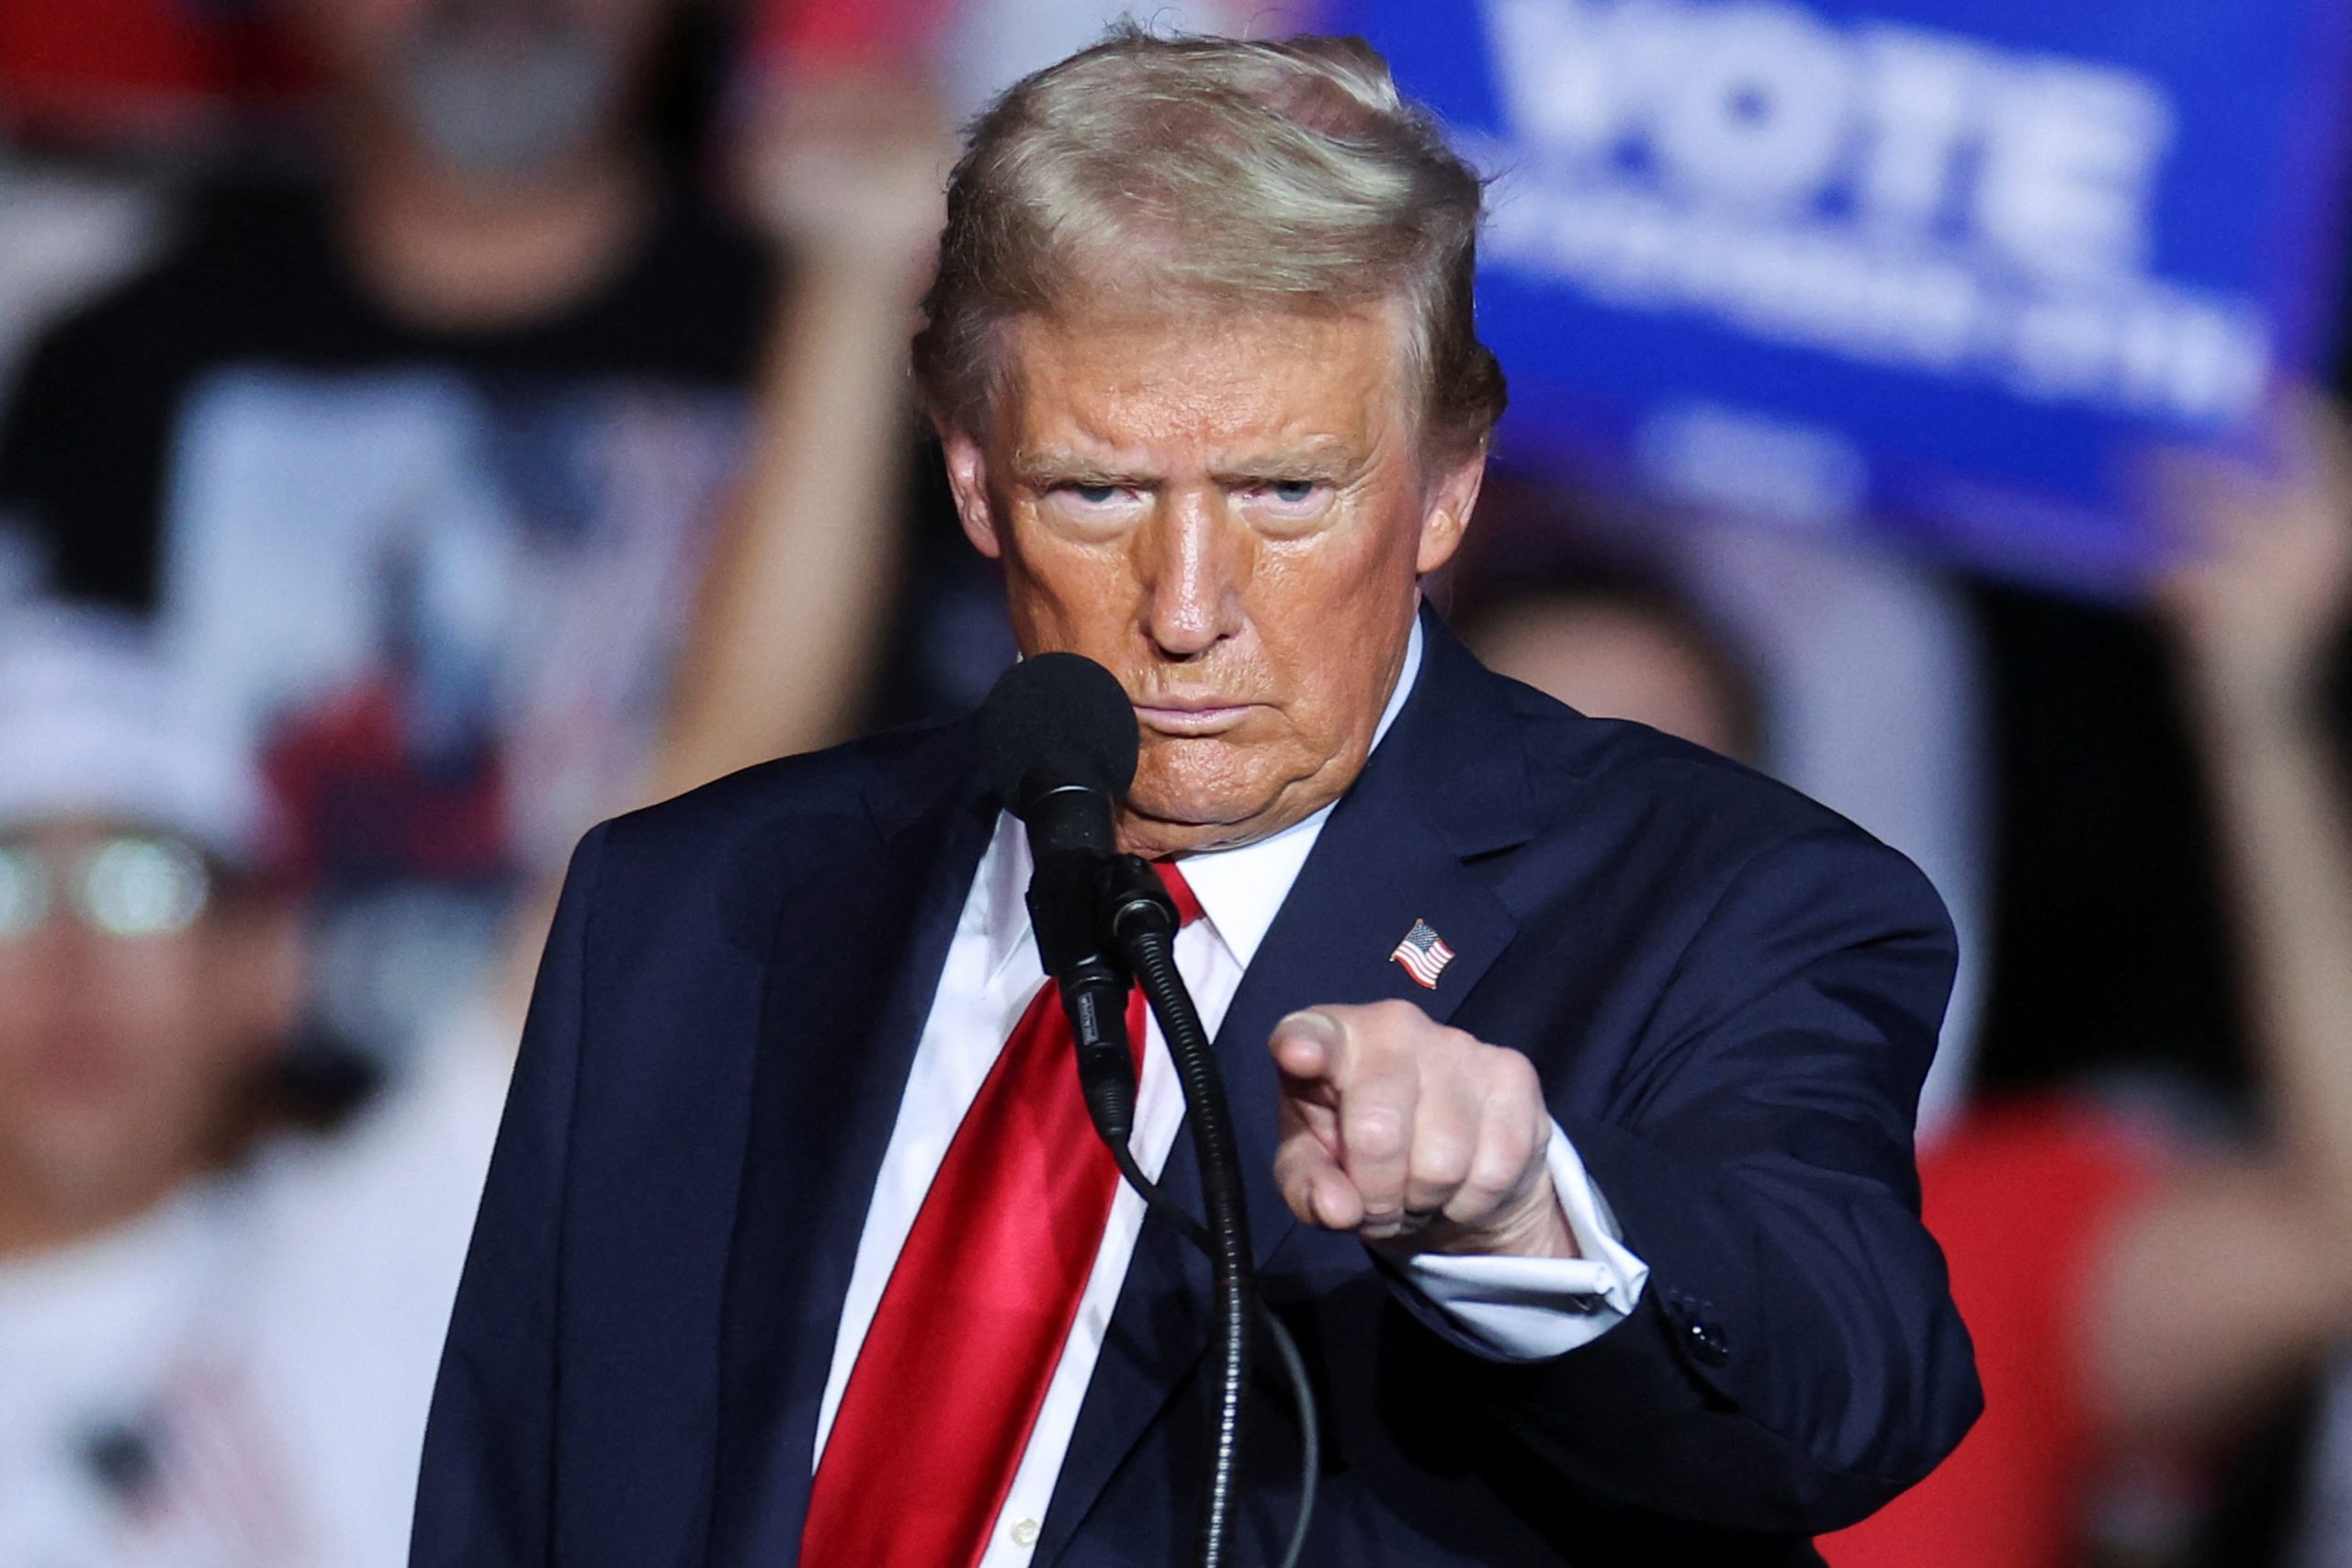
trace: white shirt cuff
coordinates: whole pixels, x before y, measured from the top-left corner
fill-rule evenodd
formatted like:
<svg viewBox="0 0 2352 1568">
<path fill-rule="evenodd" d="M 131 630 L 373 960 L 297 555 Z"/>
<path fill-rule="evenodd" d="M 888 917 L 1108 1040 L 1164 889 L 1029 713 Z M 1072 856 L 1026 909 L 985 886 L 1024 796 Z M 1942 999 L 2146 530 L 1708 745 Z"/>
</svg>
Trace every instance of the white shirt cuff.
<svg viewBox="0 0 2352 1568">
<path fill-rule="evenodd" d="M 1621 1229 L 1566 1134 L 1555 1121 L 1546 1154 L 1547 1169 L 1582 1256 L 1575 1258 L 1543 1258 L 1431 1253 L 1415 1254 L 1392 1276 L 1404 1304 L 1430 1330 L 1465 1350 L 1495 1361 L 1531 1361 L 1549 1359 L 1587 1345 L 1625 1319 L 1637 1305 L 1649 1271 L 1647 1264 L 1623 1245 Z"/>
</svg>

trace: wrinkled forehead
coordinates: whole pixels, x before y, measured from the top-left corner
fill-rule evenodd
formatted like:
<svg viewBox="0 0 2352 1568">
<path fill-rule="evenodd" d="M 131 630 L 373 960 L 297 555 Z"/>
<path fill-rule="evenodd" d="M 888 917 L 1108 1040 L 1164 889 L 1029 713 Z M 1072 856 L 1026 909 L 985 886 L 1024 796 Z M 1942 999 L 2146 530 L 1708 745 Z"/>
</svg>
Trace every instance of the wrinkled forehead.
<svg viewBox="0 0 2352 1568">
<path fill-rule="evenodd" d="M 1078 447 L 1107 458 L 1125 449 L 1149 447 L 1205 457 L 1232 450 L 1337 443 L 1364 448 L 1411 445 L 1419 413 L 1418 377 L 1400 306 L 1382 299 L 1347 309 L 1302 309 L 1204 301 L 1171 309 L 1136 310 L 1115 299 L 1062 311 L 1020 315 L 998 325 L 987 436 L 1003 452 Z"/>
</svg>

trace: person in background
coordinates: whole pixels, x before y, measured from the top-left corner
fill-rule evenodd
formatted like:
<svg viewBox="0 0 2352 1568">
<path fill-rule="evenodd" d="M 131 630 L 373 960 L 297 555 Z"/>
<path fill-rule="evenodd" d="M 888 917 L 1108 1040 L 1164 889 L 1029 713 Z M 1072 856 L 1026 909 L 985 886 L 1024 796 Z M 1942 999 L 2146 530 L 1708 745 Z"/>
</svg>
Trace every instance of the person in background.
<svg viewBox="0 0 2352 1568">
<path fill-rule="evenodd" d="M 2240 1433 L 2334 1353 L 2320 1432 L 2302 1480 L 2301 1529 L 2284 1531 L 2280 1560 L 2295 1568 L 2344 1568 L 2352 1555 L 2352 1373 L 2341 1355 L 2352 1342 L 2352 746 L 2340 678 L 2352 640 L 2352 436 L 2339 407 L 2309 393 L 2289 405 L 2278 468 L 2217 462 L 2182 465 L 2173 472 L 2174 510 L 2189 536 L 2189 555 L 2159 586 L 2156 604 L 2172 639 L 2188 721 L 2216 814 L 2223 879 L 2258 1066 L 2268 1080 L 2264 1145 L 2196 1168 L 2184 1201 L 2123 1249 L 2118 1304 L 2147 1376 L 2124 1376 L 2111 1399 L 2123 1415 L 2199 1441 Z M 2178 1325 L 2145 1311 L 2141 1297 L 2179 1291 L 2185 1282 L 2210 1313 L 2234 1295 L 2256 1330 L 2233 1345 L 2201 1320 Z M 2194 1272 L 2177 1269 L 2169 1248 L 2199 1248 Z M 2241 1240 L 2218 1247 L 2204 1239 L 2217 1226 Z M 2247 1552 L 2225 1548 L 2216 1561 L 2246 1562 Z"/>
<path fill-rule="evenodd" d="M 2250 1004 L 2245 1026 L 2263 1106 L 2257 1132 L 2230 1143 L 2128 1120 L 2086 1099 L 2047 1094 L 1981 1106 L 1922 1156 L 1928 1217 L 1953 1258 L 1956 1295 L 1977 1339 L 1992 1397 L 1986 1419 L 1935 1479 L 1824 1551 L 1837 1568 L 2072 1564 L 2103 1551 L 2143 1562 L 2177 1556 L 2201 1485 L 2352 1333 L 2352 783 L 2323 722 L 2323 670 L 2352 612 L 2352 470 L 2335 414 L 2313 405 L 2291 425 L 2284 477 L 2211 460 L 2175 468 L 2169 501 L 2190 536 L 2184 558 L 2158 584 L 2155 605 L 2175 643 L 2188 717 L 2218 825 L 2222 876 Z M 2019 1289 L 2034 1273 L 2061 1282 L 2054 1292 Z"/>
<path fill-rule="evenodd" d="M 2172 493 L 2196 549 L 2159 587 L 2219 819 L 2268 1116 L 2260 1139 L 2218 1147 L 2073 1090 L 1976 1103 L 1922 1145 L 1925 1217 L 1944 1248 L 1986 1386 L 1986 1414 L 1944 1467 L 1868 1521 L 1821 1544 L 1834 1568 L 2063 1568 L 2105 1547 L 2138 1561 L 2175 1561 L 2190 1537 L 2198 1473 L 2218 1467 L 2352 1332 L 2352 782 L 2323 721 L 2326 650 L 2352 626 L 2352 468 L 2333 414 L 2312 412 L 2286 481 L 2211 463 L 2176 470 Z M 1634 718 L 1747 761 L 1758 756 L 1761 716 L 1743 669 L 1692 612 L 1657 588 L 1604 577 L 1505 601 L 1479 616 L 1471 640 L 1494 666 L 1593 714 Z M 2324 1446 L 2310 1477 L 2323 1506 L 2352 1461 Z M 2298 1564 L 2333 1562 L 2316 1521 Z"/>
<path fill-rule="evenodd" d="M 1664 587 L 1630 573 L 1586 569 L 1528 585 L 1476 615 L 1464 630 L 1476 652 L 1490 666 L 1597 717 L 1630 718 L 1755 767 L 1762 754 L 1764 716 L 1759 698 L 1742 664 L 1709 626 Z"/>
<path fill-rule="evenodd" d="M 477 964 L 519 888 L 642 781 L 665 682 L 707 548 L 741 467 L 776 270 L 771 246 L 676 183 L 648 147 L 648 63 L 671 14 L 667 0 L 287 0 L 328 82 L 322 177 L 305 182 L 222 184 L 201 192 L 157 264 L 52 329 L 30 353 L 0 433 L 0 523 L 56 594 L 151 613 L 187 678 L 222 703 L 262 757 L 288 813 L 292 872 L 316 916 L 315 1014 L 330 1032 L 388 1055 L 408 1048 Z"/>
<path fill-rule="evenodd" d="M 953 146 L 933 93 L 860 62 L 820 61 L 758 82 L 757 108 L 744 139 L 739 186 L 795 260 L 792 294 L 760 378 L 757 422 L 741 488 L 703 577 L 684 651 L 666 699 L 659 750 L 641 798 L 663 799 L 743 766 L 839 742 L 872 720 L 897 721 L 968 707 L 1013 653 L 991 573 L 968 570 L 934 449 L 919 431 L 903 361 L 944 213 L 941 198 Z M 958 547 L 955 569 L 938 567 L 941 537 Z M 930 483 L 910 483 L 918 465 Z"/>
<path fill-rule="evenodd" d="M 0 634 L 0 1562 L 51 1568 L 389 1568 L 401 1560 L 429 1382 L 495 1120 L 503 1074 L 492 1052 L 455 1050 L 426 1062 L 331 1139 L 303 1124 L 277 1071 L 301 980 L 297 921 L 270 862 L 271 811 L 250 759 L 157 658 L 141 627 L 117 616 L 35 605 L 15 611 Z"/>
</svg>

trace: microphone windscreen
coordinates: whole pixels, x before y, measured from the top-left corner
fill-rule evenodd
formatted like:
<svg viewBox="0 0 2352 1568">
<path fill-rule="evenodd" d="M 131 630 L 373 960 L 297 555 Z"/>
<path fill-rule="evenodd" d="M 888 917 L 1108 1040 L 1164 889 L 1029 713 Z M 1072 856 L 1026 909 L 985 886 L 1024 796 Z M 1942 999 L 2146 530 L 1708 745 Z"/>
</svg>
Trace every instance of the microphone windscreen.
<svg viewBox="0 0 2352 1568">
<path fill-rule="evenodd" d="M 1099 664 L 1074 653 L 1049 652 L 1024 659 L 1009 669 L 995 683 L 980 712 L 980 752 L 990 785 L 999 799 L 1018 815 L 1024 815 L 1032 795 L 1041 790 L 1073 784 L 1102 791 L 1114 802 L 1123 799 L 1136 769 L 1140 736 L 1134 710 L 1117 679 Z"/>
</svg>

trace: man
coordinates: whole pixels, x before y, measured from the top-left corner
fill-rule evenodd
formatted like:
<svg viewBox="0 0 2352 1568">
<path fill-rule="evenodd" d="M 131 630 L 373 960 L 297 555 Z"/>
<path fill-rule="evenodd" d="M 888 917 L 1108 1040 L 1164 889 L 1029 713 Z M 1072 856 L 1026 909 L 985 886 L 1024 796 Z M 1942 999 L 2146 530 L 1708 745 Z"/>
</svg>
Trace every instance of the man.
<svg viewBox="0 0 2352 1568">
<path fill-rule="evenodd" d="M 1202 908 L 1177 945 L 1232 1095 L 1264 1293 L 1306 1348 L 1329 1437 L 1309 1559 L 1329 1563 L 1812 1562 L 1807 1536 L 1862 1516 L 1936 1463 L 1976 1411 L 1968 1347 L 1917 1213 L 1908 1126 L 1952 966 L 1949 929 L 1924 879 L 1849 824 L 1748 773 L 1636 727 L 1587 719 L 1481 670 L 1419 602 L 1468 523 L 1502 386 L 1469 318 L 1478 184 L 1359 44 L 1261 44 L 1121 35 L 1020 84 L 982 120 L 958 172 L 916 363 L 967 534 L 1001 564 L 1021 648 L 1087 654 L 1125 685 L 1144 738 L 1120 841 L 1172 865 Z M 1204 1271 L 1173 1229 L 1147 1221 L 1068 1110 L 1067 1044 L 1022 1083 L 1051 1032 L 1022 901 L 1026 845 L 980 786 L 967 723 L 771 764 L 594 831 L 578 852 L 549 948 L 444 1362 L 420 1491 L 416 1563 L 1171 1563 L 1185 1553 L 1200 1472 Z M 1238 1561 L 1272 1561 L 1298 1493 L 1280 1404 L 1261 1396 L 1260 1437 L 1245 1456 Z M 1171 1073 L 1155 1036 L 1145 1056 L 1135 1149 L 1179 1193 L 1196 1190 Z"/>
<path fill-rule="evenodd" d="M 0 1562 L 59 1568 L 175 1568 L 217 1562 L 254 1568 L 381 1568 L 402 1558 L 432 1366 L 495 1120 L 503 1055 L 487 1045 L 421 1060 L 398 1092 L 329 1135 L 297 1128 L 274 1074 L 300 987 L 296 916 L 267 871 L 265 799 L 249 758 L 168 673 L 136 626 L 47 605 L 0 612 Z"/>
</svg>

